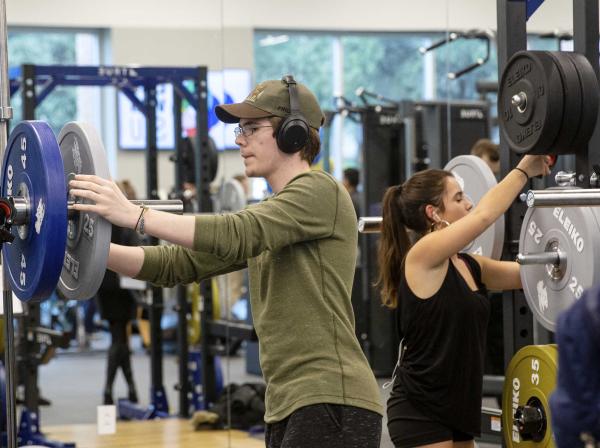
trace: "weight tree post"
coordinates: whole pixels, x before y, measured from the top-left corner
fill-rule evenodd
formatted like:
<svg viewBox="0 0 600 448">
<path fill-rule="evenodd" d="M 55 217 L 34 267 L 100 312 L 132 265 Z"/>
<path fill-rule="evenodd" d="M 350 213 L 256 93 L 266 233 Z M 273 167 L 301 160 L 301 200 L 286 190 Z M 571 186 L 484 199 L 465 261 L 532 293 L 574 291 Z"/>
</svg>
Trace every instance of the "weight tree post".
<svg viewBox="0 0 600 448">
<path fill-rule="evenodd" d="M 12 293 L 6 270 L 3 270 L 3 299 L 5 326 L 5 363 L 6 385 L 6 420 L 7 442 L 8 448 L 16 448 L 16 421 L 15 388 L 14 380 L 15 375 L 14 333 L 13 318 Z M 6 16 L 6 0 L 0 0 L 0 40 L 1 44 L 0 51 L 0 160 L 3 160 L 8 137 L 8 123 L 12 116 L 12 110 L 10 106 L 10 99 L 8 69 L 7 31 Z"/>
</svg>

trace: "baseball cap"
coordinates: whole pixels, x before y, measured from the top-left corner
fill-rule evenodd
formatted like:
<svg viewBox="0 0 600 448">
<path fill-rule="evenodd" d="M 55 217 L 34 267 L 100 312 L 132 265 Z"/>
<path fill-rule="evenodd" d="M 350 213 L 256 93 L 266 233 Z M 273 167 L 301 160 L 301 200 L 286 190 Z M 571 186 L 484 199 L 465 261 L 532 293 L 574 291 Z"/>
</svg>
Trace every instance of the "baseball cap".
<svg viewBox="0 0 600 448">
<path fill-rule="evenodd" d="M 215 113 L 220 120 L 226 123 L 238 123 L 241 119 L 264 118 L 272 116 L 285 117 L 290 113 L 290 104 L 288 87 L 286 82 L 282 80 L 269 80 L 260 83 L 256 86 L 243 102 L 239 103 L 220 105 L 215 108 Z M 325 118 L 314 94 L 303 84 L 297 82 L 296 89 L 300 111 L 312 128 L 317 129 L 323 125 Z"/>
</svg>

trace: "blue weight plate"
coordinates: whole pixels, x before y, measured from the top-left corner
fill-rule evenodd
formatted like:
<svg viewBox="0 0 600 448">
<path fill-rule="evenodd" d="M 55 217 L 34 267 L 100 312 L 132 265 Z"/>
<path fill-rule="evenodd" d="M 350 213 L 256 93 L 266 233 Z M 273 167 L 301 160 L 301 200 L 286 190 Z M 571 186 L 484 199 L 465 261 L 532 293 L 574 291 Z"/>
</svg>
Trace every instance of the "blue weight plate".
<svg viewBox="0 0 600 448">
<path fill-rule="evenodd" d="M 3 254 L 9 275 L 10 284 L 16 296 L 22 301 L 41 300 L 48 298 L 55 288 L 59 278 L 63 263 L 66 242 L 67 220 L 66 190 L 64 180 L 63 163 L 59 147 L 53 132 L 47 123 L 39 121 L 25 121 L 18 124 L 10 135 L 3 161 L 1 193 L 3 197 L 23 197 L 27 200 L 30 211 L 26 224 L 12 227 L 11 232 L 15 237 L 12 243 L 3 245 Z"/>
</svg>

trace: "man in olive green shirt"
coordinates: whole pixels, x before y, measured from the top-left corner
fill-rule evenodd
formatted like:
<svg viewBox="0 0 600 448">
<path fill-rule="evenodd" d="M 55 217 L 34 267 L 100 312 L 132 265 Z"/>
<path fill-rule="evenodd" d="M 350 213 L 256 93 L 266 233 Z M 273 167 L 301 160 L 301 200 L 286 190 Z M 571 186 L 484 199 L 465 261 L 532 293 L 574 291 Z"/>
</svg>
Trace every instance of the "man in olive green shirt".
<svg viewBox="0 0 600 448">
<path fill-rule="evenodd" d="M 76 208 L 99 213 L 115 224 L 140 230 L 175 244 L 171 246 L 133 248 L 110 245 L 109 269 L 163 286 L 192 282 L 248 266 L 253 320 L 259 340 L 261 366 L 266 382 L 266 447 L 341 447 L 379 448 L 382 408 L 377 384 L 355 336 L 354 319 L 350 298 L 357 250 L 356 215 L 350 198 L 344 187 L 328 174 L 309 169 L 320 148 L 318 130 L 325 120 L 315 97 L 305 86 L 286 76 L 282 81 L 267 81 L 257 85 L 244 102 L 216 107 L 217 116 L 226 123 L 240 123 L 235 134 L 248 177 L 265 177 L 274 192 L 273 196 L 238 213 L 208 216 L 176 216 L 151 210 L 141 210 L 124 199 L 111 182 L 92 176 L 77 176 L 71 185 L 71 194 L 95 201 L 94 205 L 79 204 Z"/>
</svg>

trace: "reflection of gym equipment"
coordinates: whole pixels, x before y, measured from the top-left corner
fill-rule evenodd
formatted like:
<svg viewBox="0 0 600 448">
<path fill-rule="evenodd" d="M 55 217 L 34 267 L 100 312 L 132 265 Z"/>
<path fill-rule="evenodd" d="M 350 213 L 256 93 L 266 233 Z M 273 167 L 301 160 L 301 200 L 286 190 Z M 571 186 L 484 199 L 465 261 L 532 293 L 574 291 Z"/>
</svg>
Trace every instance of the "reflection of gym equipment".
<svg viewBox="0 0 600 448">
<path fill-rule="evenodd" d="M 175 165 L 175 181 L 176 187 L 169 194 L 169 199 L 178 199 L 182 200 L 186 211 L 193 212 L 196 201 L 195 178 L 195 142 L 191 137 L 179 138 L 175 154 L 172 154 L 169 158 Z M 213 139 L 209 137 L 207 146 L 205 150 L 209 154 L 206 158 L 208 163 L 207 172 L 207 178 L 211 183 L 215 179 L 218 168 L 218 151 L 215 143 Z"/>
<path fill-rule="evenodd" d="M 453 32 L 447 33 L 446 37 L 441 39 L 427 47 L 421 47 L 419 50 L 423 55 L 432 50 L 459 39 L 477 39 L 486 43 L 486 53 L 483 58 L 479 58 L 473 63 L 459 70 L 447 74 L 448 79 L 456 79 L 472 71 L 488 62 L 491 54 L 491 44 L 495 42 L 495 35 L 493 31 L 489 30 L 483 30 L 476 29 L 465 32 Z"/>
<path fill-rule="evenodd" d="M 154 198 L 157 190 L 156 181 L 156 116 L 154 108 L 156 85 L 160 83 L 172 83 L 179 96 L 183 96 L 197 109 L 198 129 L 202 132 L 202 123 L 206 124 L 207 117 L 206 104 L 201 100 L 206 78 L 206 68 L 146 68 L 86 67 L 24 66 L 18 77 L 22 78 L 22 84 L 18 81 L 11 82 L 11 88 L 13 92 L 22 86 L 23 93 L 24 117 L 33 118 L 35 107 L 58 85 L 94 85 L 99 86 L 110 85 L 117 86 L 146 115 L 148 128 L 147 137 L 149 155 L 147 159 L 149 177 L 148 184 L 149 196 Z M 153 361 L 152 396 L 157 398 L 152 400 L 160 409 L 166 404 L 160 369 L 161 341 L 159 331 L 155 331 L 152 345 Z M 14 418 L 14 405 L 9 398 L 7 416 L 9 433 L 8 437 L 9 445 L 16 437 L 10 429 L 15 427 Z M 160 290 L 154 293 L 152 320 L 159 323 L 162 310 Z M 37 139 L 41 134 L 43 144 L 51 144 L 51 139 L 42 137 L 48 134 L 41 130 L 42 125 L 33 125 L 25 132 L 42 133 L 27 142 L 41 143 Z M 26 261 L 20 265 L 16 279 L 20 282 L 26 282 L 28 270 L 31 266 Z M 46 212 L 51 213 L 55 211 L 39 203 L 35 205 L 38 222 L 42 222 Z M 139 85 L 146 89 L 144 103 L 137 99 L 132 90 Z M 12 390 L 11 366 L 15 364 L 8 352 L 7 386 Z M 76 278 L 80 266 L 70 259 L 66 266 Z M 89 233 L 95 226 L 88 221 L 82 223 L 80 231 Z M 196 94 L 190 91 L 182 84 L 185 79 L 193 80 Z M 18 201 L 13 204 L 15 210 L 29 209 L 28 205 Z M 31 226 L 17 226 L 23 232 L 35 230 L 35 222 L 31 221 Z M 39 428 L 36 414 L 35 419 L 26 419 L 35 422 L 35 427 Z M 11 327 L 6 329 L 10 339 L 13 331 Z M 19 184 L 20 193 L 24 192 L 23 186 Z M 57 203 L 64 201 L 66 192 Z M 27 423 L 24 413 L 22 426 Z M 78 160 L 74 157 L 74 162 L 77 166 Z M 20 197 L 27 198 L 27 192 Z M 26 189 L 31 186 L 25 182 Z M 4 74 L 5 82 L 9 78 Z M 12 210 L 5 207 L 5 212 Z M 13 238 L 5 234 L 6 238 Z M 62 266 L 62 259 L 58 265 Z M 4 185 L 6 191 L 8 185 Z"/>
<path fill-rule="evenodd" d="M 204 387 L 206 374 L 211 382 L 211 396 L 217 397 L 222 387 L 221 367 L 218 358 L 203 356 L 197 350 L 189 350 L 189 345 L 196 345 L 201 337 L 201 319 L 199 310 L 203 308 L 202 302 L 210 301 L 213 309 L 213 280 L 190 286 L 191 293 L 188 297 L 188 286 L 178 285 L 176 289 L 177 304 L 175 310 L 178 316 L 177 322 L 177 346 L 180 359 L 188 359 L 190 362 L 178 362 L 178 383 L 174 386 L 179 393 L 179 417 L 187 418 L 191 416 L 191 411 L 205 408 L 205 400 L 208 389 Z M 202 138 L 200 145 L 183 138 L 181 130 L 181 121 L 176 113 L 175 133 L 177 137 L 176 154 L 171 160 L 175 162 L 175 186 L 173 196 L 183 199 L 186 212 L 212 212 L 212 200 L 210 194 L 210 184 L 215 178 L 218 165 L 218 157 L 212 140 L 208 137 Z M 197 111 L 197 136 L 208 136 L 208 121 L 205 101 Z M 181 110 L 181 98 L 176 97 L 174 106 L 176 110 Z M 195 185 L 195 191 L 185 190 L 188 183 Z"/>
<path fill-rule="evenodd" d="M 68 123 L 59 134 L 60 148 L 49 127 L 44 122 L 21 122 L 11 134 L 4 162 L 6 168 L 2 192 L 8 195 L 2 199 L 4 242 L 11 242 L 2 248 L 9 280 L 18 297 L 25 301 L 43 298 L 58 284 L 58 289 L 61 294 L 75 298 L 85 299 L 94 294 L 105 271 L 110 241 L 110 225 L 107 231 L 103 231 L 104 221 L 89 213 L 67 210 L 67 197 L 65 183 L 74 173 L 101 174 L 106 162 L 103 148 L 99 138 L 91 127 L 76 123 Z M 178 201 L 164 202 L 141 201 L 145 206 L 167 211 L 177 211 Z M 37 254 L 45 250 L 51 240 L 55 252 L 40 265 Z M 39 307 L 30 310 L 30 317 L 39 314 Z M 38 417 L 30 411 L 28 420 L 35 421 Z M 64 177 L 64 183 L 55 181 Z"/>
<path fill-rule="evenodd" d="M 247 323 L 230 321 L 214 317 L 222 314 L 214 312 L 216 303 L 213 291 L 217 291 L 212 287 L 214 279 L 200 282 L 200 289 L 203 302 L 200 315 L 200 325 L 202 329 L 201 346 L 202 360 L 202 389 L 204 393 L 202 409 L 209 409 L 217 400 L 219 395 L 218 356 L 222 355 L 227 353 L 230 342 L 238 343 L 242 341 L 256 341 L 257 339 L 253 326 Z M 246 206 L 246 195 L 240 183 L 234 179 L 230 179 L 222 185 L 216 204 L 221 212 L 235 212 Z M 206 191 L 204 196 L 199 196 L 200 212 L 213 212 L 210 194 Z M 223 291 L 217 292 L 222 295 Z"/>
<path fill-rule="evenodd" d="M 444 169 L 452 172 L 464 192 L 476 207 L 481 198 L 492 188 L 497 184 L 496 179 L 487 164 L 477 156 L 463 155 L 450 160 Z M 504 243 L 504 220 L 502 216 L 481 235 L 472 242 L 465 248 L 463 252 L 478 254 L 500 260 Z M 358 228 L 360 233 L 380 233 L 382 217 L 361 217 L 358 222 Z"/>
</svg>

